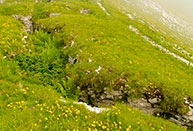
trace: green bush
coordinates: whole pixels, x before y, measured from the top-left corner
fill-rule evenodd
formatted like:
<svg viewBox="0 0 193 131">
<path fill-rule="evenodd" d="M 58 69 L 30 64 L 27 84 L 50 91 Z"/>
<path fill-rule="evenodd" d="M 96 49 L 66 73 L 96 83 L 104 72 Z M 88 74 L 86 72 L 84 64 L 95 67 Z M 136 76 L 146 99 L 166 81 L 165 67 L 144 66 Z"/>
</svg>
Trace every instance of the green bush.
<svg viewBox="0 0 193 131">
<path fill-rule="evenodd" d="M 18 61 L 18 65 L 19 65 L 21 69 L 27 71 L 28 74 L 36 77 L 42 81 L 45 83 L 43 84 L 49 84 L 53 85 L 55 81 L 58 81 L 64 77 L 65 73 L 64 69 L 67 62 L 67 56 L 62 56 L 60 53 L 60 49 L 56 48 L 57 44 L 54 38 L 51 38 L 51 35 L 48 34 L 41 31 L 37 32 L 36 30 L 35 33 L 29 38 L 33 45 L 34 45 L 34 49 L 32 45 L 32 47 L 31 52 L 27 51 L 23 53 L 18 55 L 16 59 Z"/>
</svg>

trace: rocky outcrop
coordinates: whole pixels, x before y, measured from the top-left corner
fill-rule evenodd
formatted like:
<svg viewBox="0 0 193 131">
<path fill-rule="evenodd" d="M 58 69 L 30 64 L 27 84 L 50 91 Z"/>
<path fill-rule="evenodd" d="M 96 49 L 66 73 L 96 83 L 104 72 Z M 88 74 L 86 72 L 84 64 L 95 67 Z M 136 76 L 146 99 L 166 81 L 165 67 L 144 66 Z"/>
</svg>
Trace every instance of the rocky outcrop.
<svg viewBox="0 0 193 131">
<path fill-rule="evenodd" d="M 117 101 L 121 101 L 124 95 L 123 96 L 123 91 L 117 90 L 109 90 L 106 88 L 105 87 L 102 91 L 102 89 L 98 89 L 88 88 L 84 90 L 82 90 L 80 97 L 80 101 L 89 102 L 89 104 L 97 106 L 112 105 Z"/>
<path fill-rule="evenodd" d="M 154 106 L 152 108 L 152 103 L 148 102 L 146 99 L 142 98 L 141 99 L 135 100 L 128 99 L 128 105 L 134 108 L 136 108 L 140 110 L 145 113 L 157 116 L 158 117 L 162 117 L 171 121 L 183 127 L 191 127 L 193 122 L 193 111 L 192 109 L 185 115 L 176 114 L 171 112 L 164 112 L 164 110 L 162 110 L 160 106 L 158 101 L 154 101 L 156 102 Z"/>
<path fill-rule="evenodd" d="M 129 93 L 122 88 L 118 90 L 108 89 L 106 88 L 98 90 L 93 88 L 87 88 L 81 91 L 80 99 L 78 100 L 86 102 L 93 106 L 101 106 L 112 105 L 119 101 L 119 102 L 123 102 L 129 106 L 135 108 L 136 108 L 147 114 L 149 114 L 157 116 L 162 117 L 171 121 L 183 127 L 191 127 L 193 122 L 193 105 L 191 101 L 186 98 L 185 97 L 185 102 L 188 107 L 189 105 L 190 111 L 185 115 L 176 114 L 171 112 L 166 112 L 161 108 L 160 104 L 163 100 L 164 99 L 161 92 L 161 88 L 151 88 L 146 92 L 144 94 L 143 98 L 137 99 L 131 99 L 126 95 Z"/>
<path fill-rule="evenodd" d="M 15 15 L 12 16 L 17 20 L 18 20 L 22 23 L 24 24 L 23 32 L 25 32 L 29 34 L 33 32 L 33 28 L 31 18 L 33 17 L 31 15 L 29 16 Z"/>
</svg>

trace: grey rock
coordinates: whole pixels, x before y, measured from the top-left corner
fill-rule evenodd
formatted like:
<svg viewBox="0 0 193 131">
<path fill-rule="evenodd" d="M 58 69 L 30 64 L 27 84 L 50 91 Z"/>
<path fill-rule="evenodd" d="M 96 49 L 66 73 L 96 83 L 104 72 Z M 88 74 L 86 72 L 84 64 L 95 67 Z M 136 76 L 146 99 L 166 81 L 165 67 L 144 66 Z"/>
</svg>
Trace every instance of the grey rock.
<svg viewBox="0 0 193 131">
<path fill-rule="evenodd" d="M 111 94 L 111 91 L 107 90 L 106 91 L 105 89 L 104 94 L 109 95 Z"/>
<path fill-rule="evenodd" d="M 108 99 L 112 99 L 113 101 L 114 96 L 112 95 L 106 95 L 107 100 Z"/>
<path fill-rule="evenodd" d="M 61 13 L 50 13 L 49 17 L 51 17 L 61 15 Z"/>
<path fill-rule="evenodd" d="M 115 103 L 111 100 L 103 100 L 97 105 L 106 105 L 104 106 L 109 105 L 113 105 Z"/>
<path fill-rule="evenodd" d="M 193 104 L 191 102 L 190 107 L 192 110 L 193 108 Z"/>
<path fill-rule="evenodd" d="M 33 29 L 32 22 L 30 21 L 32 17 L 31 15 L 29 16 L 15 15 L 12 16 L 17 20 L 21 21 L 24 25 L 26 27 L 23 28 L 23 32 L 29 33 L 33 32 Z"/>
<path fill-rule="evenodd" d="M 145 99 L 141 98 L 142 99 L 134 100 L 128 99 L 129 105 L 130 106 L 138 109 L 144 112 L 145 113 L 149 114 L 153 114 L 158 112 L 162 112 L 160 108 L 152 108 L 151 104 L 146 101 Z"/>
<path fill-rule="evenodd" d="M 84 9 L 83 7 L 81 11 L 80 9 L 80 13 L 83 14 L 88 14 L 92 13 L 92 10 L 90 9 Z"/>
<path fill-rule="evenodd" d="M 122 96 L 118 96 L 118 99 L 122 99 L 124 97 Z"/>
<path fill-rule="evenodd" d="M 160 102 L 162 100 L 158 98 L 151 98 L 153 99 L 149 99 L 149 102 L 152 104 L 156 104 Z"/>
<path fill-rule="evenodd" d="M 72 58 L 70 55 L 68 58 L 68 62 L 71 64 L 75 64 L 79 61 L 78 60 L 77 58 Z"/>
<path fill-rule="evenodd" d="M 82 90 L 84 91 L 81 91 L 81 94 L 79 100 L 84 101 L 86 102 L 88 98 L 88 95 L 86 90 Z"/>
<path fill-rule="evenodd" d="M 185 115 L 183 115 L 184 118 L 188 120 L 193 121 L 193 109 L 189 109 L 191 110 Z"/>
<path fill-rule="evenodd" d="M 183 124 L 184 126 L 184 123 L 172 117 L 171 116 L 170 120 L 175 123 L 182 126 Z"/>
<path fill-rule="evenodd" d="M 113 91 L 110 93 L 114 96 L 121 96 L 122 94 L 122 92 L 120 91 Z"/>
<path fill-rule="evenodd" d="M 193 109 L 189 109 L 191 110 L 187 113 L 187 116 L 193 116 Z"/>
<path fill-rule="evenodd" d="M 105 95 L 101 95 L 100 98 L 102 100 L 106 99 L 106 96 Z"/>
</svg>

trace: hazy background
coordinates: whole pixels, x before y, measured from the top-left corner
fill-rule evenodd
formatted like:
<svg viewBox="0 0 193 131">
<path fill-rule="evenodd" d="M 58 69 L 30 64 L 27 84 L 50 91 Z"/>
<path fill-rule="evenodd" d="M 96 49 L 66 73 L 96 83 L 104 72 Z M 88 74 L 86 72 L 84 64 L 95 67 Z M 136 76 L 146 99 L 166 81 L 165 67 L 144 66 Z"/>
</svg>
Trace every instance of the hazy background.
<svg viewBox="0 0 193 131">
<path fill-rule="evenodd" d="M 189 21 L 192 22 L 193 22 L 193 0 L 158 0 L 163 6 L 170 10 L 177 15 L 184 18 L 184 19 Z"/>
</svg>

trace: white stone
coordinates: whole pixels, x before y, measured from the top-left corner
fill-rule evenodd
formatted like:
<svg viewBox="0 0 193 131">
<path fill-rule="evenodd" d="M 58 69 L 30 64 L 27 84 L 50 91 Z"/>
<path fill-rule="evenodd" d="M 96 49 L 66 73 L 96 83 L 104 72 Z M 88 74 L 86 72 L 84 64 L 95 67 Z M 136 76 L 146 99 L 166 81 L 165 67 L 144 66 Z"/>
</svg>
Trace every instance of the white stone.
<svg viewBox="0 0 193 131">
<path fill-rule="evenodd" d="M 51 17 L 61 15 L 61 13 L 50 13 L 49 17 Z"/>
<path fill-rule="evenodd" d="M 94 70 L 98 73 L 97 74 L 101 73 L 99 71 L 103 68 L 100 66 L 99 65 L 98 69 Z"/>
<path fill-rule="evenodd" d="M 97 3 L 102 10 L 109 16 L 110 16 L 110 15 L 102 5 L 99 0 Z"/>
<path fill-rule="evenodd" d="M 105 111 L 108 111 L 109 109 L 104 108 L 92 107 L 86 104 L 87 103 L 79 102 L 73 102 L 74 104 L 83 105 L 90 111 L 97 113 L 97 114 Z M 67 101 L 63 99 L 59 99 L 59 101 L 66 103 Z"/>
<path fill-rule="evenodd" d="M 92 59 L 89 59 L 89 63 L 92 62 Z"/>
</svg>

